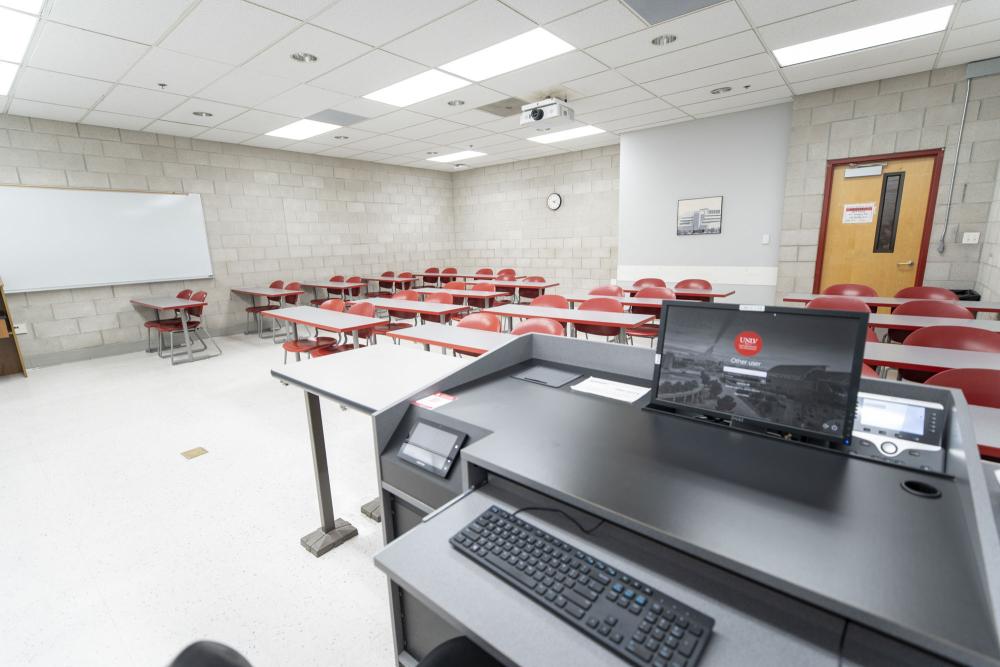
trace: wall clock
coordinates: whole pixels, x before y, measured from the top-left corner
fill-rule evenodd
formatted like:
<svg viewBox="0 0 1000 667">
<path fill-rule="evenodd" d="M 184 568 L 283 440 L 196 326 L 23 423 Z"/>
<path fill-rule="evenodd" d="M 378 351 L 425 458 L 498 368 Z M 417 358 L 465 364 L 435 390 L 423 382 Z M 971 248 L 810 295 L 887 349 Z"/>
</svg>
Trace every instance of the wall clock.
<svg viewBox="0 0 1000 667">
<path fill-rule="evenodd" d="M 562 196 L 557 193 L 553 193 L 548 196 L 547 201 L 547 205 L 549 209 L 554 211 L 560 208 L 562 201 Z"/>
</svg>

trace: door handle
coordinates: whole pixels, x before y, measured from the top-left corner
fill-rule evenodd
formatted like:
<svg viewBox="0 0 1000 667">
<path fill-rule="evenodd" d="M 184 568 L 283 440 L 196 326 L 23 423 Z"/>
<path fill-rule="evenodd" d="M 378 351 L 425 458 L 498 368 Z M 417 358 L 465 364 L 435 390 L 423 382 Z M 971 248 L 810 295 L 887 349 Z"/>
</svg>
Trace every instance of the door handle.
<svg viewBox="0 0 1000 667">
<path fill-rule="evenodd" d="M 907 261 L 901 262 L 897 262 L 897 266 L 911 266 L 915 265 L 913 260 L 909 260 Z"/>
</svg>

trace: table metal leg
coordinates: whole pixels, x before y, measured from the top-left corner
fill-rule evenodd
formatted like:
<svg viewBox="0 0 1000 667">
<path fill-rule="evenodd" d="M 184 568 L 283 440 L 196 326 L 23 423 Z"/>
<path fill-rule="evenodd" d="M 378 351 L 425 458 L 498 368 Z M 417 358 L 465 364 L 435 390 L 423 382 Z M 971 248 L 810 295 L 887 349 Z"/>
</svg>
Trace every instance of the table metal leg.
<svg viewBox="0 0 1000 667">
<path fill-rule="evenodd" d="M 382 522 L 382 507 L 379 498 L 375 498 L 361 506 L 361 513 L 374 521 L 378 522 Z"/>
<path fill-rule="evenodd" d="M 192 346 L 188 324 L 188 311 L 185 309 L 181 309 L 180 314 L 184 339 L 187 351 L 188 362 L 193 362 L 193 355 Z M 173 365 L 177 362 L 172 349 L 171 354 L 171 364 Z"/>
<path fill-rule="evenodd" d="M 321 527 L 301 538 L 300 542 L 305 549 L 318 558 L 358 534 L 357 529 L 346 520 L 334 517 L 326 450 L 319 396 L 305 391 L 307 415 L 312 447 L 316 485 L 320 511 Z"/>
<path fill-rule="evenodd" d="M 352 332 L 352 340 L 353 348 L 358 350 L 359 346 L 359 340 L 358 329 L 353 329 Z"/>
</svg>

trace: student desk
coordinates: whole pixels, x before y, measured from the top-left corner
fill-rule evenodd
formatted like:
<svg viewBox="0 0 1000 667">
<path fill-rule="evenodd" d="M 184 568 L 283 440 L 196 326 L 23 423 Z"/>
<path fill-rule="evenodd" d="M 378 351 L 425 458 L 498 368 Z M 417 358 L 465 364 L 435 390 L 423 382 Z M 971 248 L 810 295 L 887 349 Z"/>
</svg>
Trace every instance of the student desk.
<svg viewBox="0 0 1000 667">
<path fill-rule="evenodd" d="M 394 339 L 408 341 L 422 344 L 425 350 L 429 350 L 431 345 L 442 348 L 442 353 L 449 349 L 476 355 L 482 354 L 505 344 L 516 336 L 509 334 L 431 323 L 421 325 L 389 332 L 388 336 Z"/>
<path fill-rule="evenodd" d="M 440 278 L 445 281 L 450 281 L 460 278 L 482 280 L 492 280 L 497 278 L 496 274 L 455 273 L 428 273 L 416 273 L 413 275 L 424 278 Z M 526 277 L 522 275 L 515 275 L 515 279 L 520 279 Z"/>
<path fill-rule="evenodd" d="M 264 316 L 277 320 L 291 323 L 293 327 L 293 338 L 298 339 L 298 332 L 297 328 L 299 324 L 337 333 L 351 333 L 353 348 L 359 348 L 358 331 L 370 329 L 389 323 L 387 319 L 372 318 L 341 312 L 337 312 L 311 306 L 296 306 L 291 307 L 262 312 Z"/>
<path fill-rule="evenodd" d="M 972 368 L 1000 370 L 1000 354 L 996 353 L 939 348 L 872 342 L 866 342 L 863 360 L 870 365 L 931 372 L 932 373 L 955 368 Z"/>
<path fill-rule="evenodd" d="M 320 403 L 322 397 L 366 414 L 373 414 L 426 386 L 466 364 L 468 360 L 450 356 L 426 354 L 420 350 L 394 345 L 379 345 L 340 353 L 298 364 L 272 369 L 272 376 L 285 383 L 302 389 L 305 395 L 306 415 L 310 434 L 321 526 L 302 538 L 299 543 L 316 558 L 357 535 L 357 529 L 345 519 L 335 517 L 332 502 L 328 462 Z M 380 517 L 379 504 L 375 499 L 375 510 Z"/>
<path fill-rule="evenodd" d="M 521 280 L 487 280 L 483 281 L 476 281 L 479 283 L 490 284 L 498 288 L 514 289 L 514 303 L 520 302 L 520 290 L 525 288 L 530 289 L 536 289 L 543 293 L 545 289 L 559 286 L 558 282 L 547 281 L 543 282 L 528 282 Z"/>
<path fill-rule="evenodd" d="M 491 313 L 510 320 L 515 317 L 522 318 L 531 318 L 542 317 L 573 325 L 584 324 L 619 327 L 618 342 L 626 343 L 625 330 L 654 320 L 656 316 L 624 313 L 543 307 L 515 304 L 508 304 L 503 306 L 485 309 L 483 312 Z"/>
<path fill-rule="evenodd" d="M 854 297 L 860 299 L 870 306 L 893 308 L 909 301 L 928 299 L 915 299 L 877 296 L 873 297 L 867 296 Z M 975 314 L 982 312 L 1000 312 L 1000 303 L 976 301 L 954 301 L 959 305 L 963 306 Z M 782 301 L 797 303 L 807 303 L 821 295 L 818 294 L 794 293 L 784 296 Z"/>
<path fill-rule="evenodd" d="M 1000 321 L 995 320 L 977 319 L 972 320 L 943 317 L 931 317 L 873 313 L 869 317 L 869 326 L 880 328 L 909 331 L 932 326 L 962 326 L 1000 333 Z"/>
<path fill-rule="evenodd" d="M 336 296 L 329 296 L 326 290 L 331 289 L 335 289 L 348 290 L 358 288 L 366 288 L 368 284 L 360 282 L 353 283 L 345 282 L 331 282 L 319 281 L 317 282 L 304 282 L 300 285 L 314 290 L 317 298 L 322 298 L 326 296 L 329 298 L 340 298 L 340 295 Z"/>
<path fill-rule="evenodd" d="M 659 308 L 666 299 L 645 297 L 625 296 L 620 297 L 600 295 L 593 295 L 577 292 L 562 295 L 570 302 L 571 307 L 575 304 L 596 298 L 609 298 L 617 301 L 627 308 L 632 306 L 649 307 L 655 307 Z"/>
<path fill-rule="evenodd" d="M 371 293 L 367 288 L 367 282 L 374 282 L 379 283 L 378 287 L 381 287 L 380 283 L 392 283 L 391 291 L 395 292 L 398 288 L 410 288 L 417 281 L 416 277 L 405 277 L 401 278 L 397 276 L 396 277 L 380 276 L 369 276 L 361 278 L 366 282 L 366 293 Z"/>
<path fill-rule="evenodd" d="M 462 304 L 447 304 L 386 298 L 368 298 L 363 301 L 371 304 L 377 309 L 413 313 L 417 315 L 418 322 L 422 322 L 421 315 L 453 315 L 465 311 L 468 307 Z"/>
<path fill-rule="evenodd" d="M 260 297 L 266 306 L 269 299 L 274 299 L 276 304 L 280 306 L 285 296 L 301 295 L 305 293 L 303 290 L 289 290 L 281 288 L 261 287 L 256 288 L 252 287 L 245 288 L 231 288 L 230 292 L 243 297 L 249 297 L 250 307 L 257 307 L 257 298 Z M 264 338 L 263 334 L 259 326 L 259 333 L 260 337 Z M 245 334 L 250 334 L 252 331 L 246 331 Z M 267 337 L 273 337 L 273 332 Z"/>
<path fill-rule="evenodd" d="M 735 290 L 720 289 L 679 288 L 670 288 L 674 292 L 677 299 L 688 299 L 713 301 L 717 298 L 722 298 L 731 296 L 735 294 Z M 622 290 L 630 294 L 634 294 L 643 288 L 632 285 L 621 285 Z"/>
<path fill-rule="evenodd" d="M 149 297 L 132 299 L 130 301 L 133 306 L 153 311 L 157 320 L 160 320 L 160 313 L 167 311 L 174 311 L 178 313 L 182 328 L 186 350 L 187 362 L 195 361 L 192 350 L 190 332 L 188 324 L 190 320 L 189 311 L 192 309 L 205 306 L 206 302 L 170 297 Z M 206 330 L 205 334 L 221 352 L 211 335 Z M 171 365 L 177 364 L 176 355 L 171 354 Z M 201 357 L 201 359 L 210 358 L 218 354 Z"/>
<path fill-rule="evenodd" d="M 456 299 L 462 299 L 464 304 L 464 299 L 471 296 L 480 299 L 485 299 L 486 304 L 496 299 L 508 296 L 507 294 L 499 292 L 492 293 L 490 292 L 483 292 L 471 290 L 460 289 L 429 288 L 425 287 L 416 290 L 421 296 L 422 299 L 426 294 L 443 293 L 449 294 Z"/>
</svg>

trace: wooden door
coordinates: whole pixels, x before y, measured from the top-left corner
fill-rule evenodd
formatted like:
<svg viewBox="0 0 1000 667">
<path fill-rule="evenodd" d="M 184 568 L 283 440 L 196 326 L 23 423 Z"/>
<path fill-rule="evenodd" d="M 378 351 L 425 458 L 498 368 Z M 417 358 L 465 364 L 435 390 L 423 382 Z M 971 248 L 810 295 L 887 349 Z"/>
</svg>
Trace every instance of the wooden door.
<svg viewBox="0 0 1000 667">
<path fill-rule="evenodd" d="M 940 171 L 941 151 L 928 151 L 918 155 L 905 154 L 838 161 L 828 163 L 827 186 L 814 287 L 817 292 L 832 284 L 857 283 L 872 286 L 881 296 L 891 296 L 903 288 L 921 284 Z M 883 167 L 879 173 L 857 176 L 854 171 L 859 165 Z"/>
</svg>

